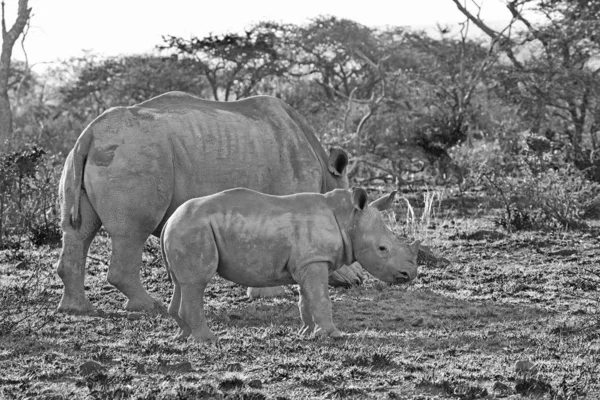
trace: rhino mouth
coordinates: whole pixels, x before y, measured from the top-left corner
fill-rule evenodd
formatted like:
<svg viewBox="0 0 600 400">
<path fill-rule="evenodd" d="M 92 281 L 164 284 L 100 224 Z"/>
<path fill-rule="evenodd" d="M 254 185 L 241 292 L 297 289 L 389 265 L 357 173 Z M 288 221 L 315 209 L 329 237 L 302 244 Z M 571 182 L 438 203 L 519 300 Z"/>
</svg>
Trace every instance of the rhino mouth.
<svg viewBox="0 0 600 400">
<path fill-rule="evenodd" d="M 395 274 L 395 283 L 406 283 L 410 281 L 411 279 L 408 273 L 406 272 L 399 272 Z"/>
</svg>

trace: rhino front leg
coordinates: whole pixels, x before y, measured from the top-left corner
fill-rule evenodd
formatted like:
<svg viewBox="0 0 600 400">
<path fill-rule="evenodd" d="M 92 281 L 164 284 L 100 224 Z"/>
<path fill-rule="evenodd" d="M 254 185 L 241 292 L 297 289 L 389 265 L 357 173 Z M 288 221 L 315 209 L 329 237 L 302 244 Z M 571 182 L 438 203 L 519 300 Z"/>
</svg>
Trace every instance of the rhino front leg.
<svg viewBox="0 0 600 400">
<path fill-rule="evenodd" d="M 315 325 L 312 313 L 310 309 L 307 297 L 303 295 L 302 290 L 300 292 L 298 305 L 299 307 L 301 318 L 303 325 L 301 329 L 299 330 L 298 334 L 303 335 L 310 335 L 315 330 Z"/>
<path fill-rule="evenodd" d="M 157 309 L 163 313 L 165 309 L 163 304 L 149 295 L 142 285 L 139 272 L 142 261 L 142 255 L 143 247 L 146 237 L 141 235 L 128 237 L 116 236 L 111 235 L 112 247 L 112 255 L 107 280 L 128 298 L 126 306 L 126 310 L 152 310 Z"/>
<path fill-rule="evenodd" d="M 354 262 L 353 264 L 349 265 L 344 265 L 338 269 L 332 272 L 329 277 L 329 285 L 335 287 L 342 287 L 349 288 L 359 286 L 364 282 L 365 278 L 365 274 L 361 266 L 358 262 Z"/>
<path fill-rule="evenodd" d="M 328 283 L 329 272 L 327 263 L 312 263 L 302 268 L 292 275 L 300 287 L 300 297 L 299 306 L 304 328 L 300 331 L 304 334 L 311 334 L 317 324 L 318 328 L 314 333 L 322 332 L 329 336 L 336 338 L 343 335 L 335 326 L 332 319 L 332 306 L 329 298 Z"/>
</svg>

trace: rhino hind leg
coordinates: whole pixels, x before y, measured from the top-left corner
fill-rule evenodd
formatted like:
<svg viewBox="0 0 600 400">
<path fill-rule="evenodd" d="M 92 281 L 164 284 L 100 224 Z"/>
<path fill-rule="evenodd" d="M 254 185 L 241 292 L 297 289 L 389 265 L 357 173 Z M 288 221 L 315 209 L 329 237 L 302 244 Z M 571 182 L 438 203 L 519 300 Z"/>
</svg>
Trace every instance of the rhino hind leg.
<svg viewBox="0 0 600 400">
<path fill-rule="evenodd" d="M 112 253 L 107 280 L 128 298 L 126 309 L 130 311 L 151 311 L 156 310 L 162 313 L 167 313 L 160 301 L 155 299 L 149 295 L 142 285 L 139 272 L 142 261 L 142 254 L 143 248 L 147 235 L 140 234 L 133 236 L 117 236 L 111 235 L 112 247 Z"/>
<path fill-rule="evenodd" d="M 204 291 L 208 282 L 196 282 L 198 283 L 182 284 L 182 300 L 179 313 L 179 317 L 189 326 L 191 335 L 196 342 L 215 342 L 217 339 L 216 335 L 212 332 L 208 326 L 204 309 Z M 184 336 L 186 332 L 182 330 L 184 334 Z"/>
<path fill-rule="evenodd" d="M 80 210 L 81 214 L 81 225 L 78 231 L 70 225 L 70 214 L 66 208 L 63 209 L 61 225 L 63 230 L 62 249 L 57 265 L 57 272 L 64 285 L 64 291 L 58 307 L 59 312 L 79 314 L 94 313 L 94 308 L 90 301 L 86 298 L 84 286 L 86 258 L 90 245 L 101 225 L 101 221 L 89 202 L 87 197 L 84 193 L 81 198 Z"/>
<path fill-rule="evenodd" d="M 181 304 L 181 286 L 172 273 L 171 278 L 174 284 L 174 289 L 172 297 L 170 303 L 168 311 L 169 315 L 174 318 L 179 327 L 179 331 L 174 338 L 176 340 L 181 340 L 185 339 L 190 336 L 191 332 L 191 327 L 179 316 L 179 312 Z"/>
<path fill-rule="evenodd" d="M 179 242 L 178 235 L 167 228 L 162 237 L 164 253 L 172 279 L 175 285 L 169 308 L 169 314 L 173 316 L 180 327 L 180 331 L 176 339 L 183 339 L 190 336 L 197 342 L 217 342 L 217 337 L 208 326 L 204 309 L 204 292 L 208 284 L 217 272 L 219 260 L 218 249 L 213 234 L 212 228 L 207 225 L 201 228 L 194 240 L 186 245 L 171 247 L 169 242 L 174 233 L 174 241 Z"/>
</svg>

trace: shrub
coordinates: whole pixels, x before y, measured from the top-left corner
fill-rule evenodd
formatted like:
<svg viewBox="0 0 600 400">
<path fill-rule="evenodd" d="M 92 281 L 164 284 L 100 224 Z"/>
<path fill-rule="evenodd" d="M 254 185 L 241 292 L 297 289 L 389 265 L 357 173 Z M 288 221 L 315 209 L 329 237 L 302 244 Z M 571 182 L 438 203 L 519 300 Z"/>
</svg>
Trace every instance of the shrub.
<svg viewBox="0 0 600 400">
<path fill-rule="evenodd" d="M 58 223 L 58 215 L 57 192 L 60 169 L 59 162 L 55 156 L 48 157 L 44 150 L 34 145 L 29 145 L 19 150 L 0 156 L 0 248 L 20 246 L 21 237 L 26 234 L 35 245 L 54 244 L 60 241 L 60 231 Z"/>
<path fill-rule="evenodd" d="M 570 229 L 581 229 L 587 226 L 585 219 L 595 213 L 600 207 L 600 185 L 587 179 L 586 174 L 570 164 L 564 163 L 554 157 L 527 154 L 519 157 L 519 173 L 515 176 L 509 176 L 490 170 L 485 164 L 480 171 L 483 183 L 487 185 L 489 190 L 500 195 L 505 208 L 504 215 L 496 222 L 509 230 L 516 230 L 546 227 L 554 228 L 559 227 Z"/>
<path fill-rule="evenodd" d="M 51 288 L 55 273 L 51 262 L 31 257 L 19 252 L 16 259 L 22 259 L 15 266 L 15 270 L 22 270 L 22 272 L 10 274 L 10 279 L 8 274 L 0 280 L 0 336 L 14 332 L 18 327 L 27 332 L 39 329 L 48 322 L 54 302 L 51 298 L 52 296 Z"/>
</svg>

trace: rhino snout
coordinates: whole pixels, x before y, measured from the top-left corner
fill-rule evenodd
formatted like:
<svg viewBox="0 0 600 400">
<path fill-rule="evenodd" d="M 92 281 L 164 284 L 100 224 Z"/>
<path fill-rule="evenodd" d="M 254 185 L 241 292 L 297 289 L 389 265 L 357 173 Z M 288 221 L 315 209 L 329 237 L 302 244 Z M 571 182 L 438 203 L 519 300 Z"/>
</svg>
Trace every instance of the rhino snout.
<svg viewBox="0 0 600 400">
<path fill-rule="evenodd" d="M 406 283 L 412 280 L 409 274 L 409 273 L 402 271 L 396 273 L 395 278 L 396 283 Z"/>
</svg>

